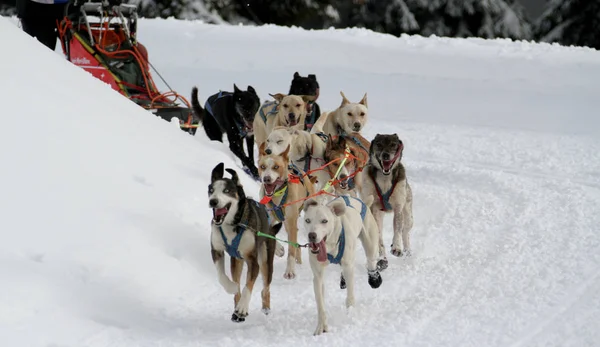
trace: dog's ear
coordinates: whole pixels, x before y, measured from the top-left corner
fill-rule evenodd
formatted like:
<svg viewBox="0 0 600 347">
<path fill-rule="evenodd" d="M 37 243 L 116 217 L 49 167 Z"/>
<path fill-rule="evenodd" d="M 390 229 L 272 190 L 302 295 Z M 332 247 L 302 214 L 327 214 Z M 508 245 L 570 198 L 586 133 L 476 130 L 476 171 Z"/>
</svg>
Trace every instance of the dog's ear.
<svg viewBox="0 0 600 347">
<path fill-rule="evenodd" d="M 312 95 L 303 95 L 301 96 L 303 100 L 305 103 L 312 102 L 316 100 L 316 96 Z"/>
<path fill-rule="evenodd" d="M 234 93 L 238 93 L 241 92 L 241 91 L 234 82 Z"/>
<path fill-rule="evenodd" d="M 315 198 L 311 198 L 306 200 L 305 201 L 303 205 L 303 210 L 305 211 L 311 206 L 317 206 L 319 204 L 317 200 Z"/>
<path fill-rule="evenodd" d="M 211 182 L 214 182 L 218 180 L 223 178 L 224 170 L 224 163 L 222 162 L 218 164 L 217 165 L 213 170 L 211 176 Z"/>
<path fill-rule="evenodd" d="M 346 205 L 344 201 L 340 200 L 335 200 L 331 202 L 328 205 L 333 214 L 337 216 L 340 216 L 344 214 L 346 210 Z"/>
<path fill-rule="evenodd" d="M 314 74 L 309 74 L 308 77 L 310 79 L 316 81 L 316 75 Z"/>
<path fill-rule="evenodd" d="M 257 94 L 255 90 L 252 86 L 249 85 L 247 89 L 247 91 L 253 93 L 253 94 Z"/>
<path fill-rule="evenodd" d="M 365 93 L 363 97 L 359 103 L 360 104 L 365 105 L 363 106 L 368 107 L 367 102 L 367 93 Z"/>
<path fill-rule="evenodd" d="M 267 155 L 265 151 L 266 147 L 266 142 L 262 142 L 259 146 L 259 156 L 265 156 Z"/>
<path fill-rule="evenodd" d="M 279 103 L 281 102 L 283 98 L 287 96 L 286 94 L 278 93 L 276 94 L 268 94 L 275 99 L 277 103 Z"/>
<path fill-rule="evenodd" d="M 224 170 L 226 171 L 230 174 L 231 174 L 232 181 L 237 185 L 239 185 L 241 186 L 237 172 L 233 169 L 228 168 Z"/>
<path fill-rule="evenodd" d="M 278 235 L 277 234 L 281 229 L 283 225 L 281 222 L 271 226 L 270 229 L 270 235 L 274 236 Z"/>
<path fill-rule="evenodd" d="M 344 95 L 344 92 L 340 91 L 340 95 L 342 96 L 342 106 L 346 105 L 350 103 L 350 99 L 349 101 L 347 97 L 346 99 L 346 95 Z"/>
<path fill-rule="evenodd" d="M 284 159 L 284 160 L 286 163 L 289 162 L 289 157 L 288 157 L 290 149 L 290 145 L 288 145 L 285 150 L 281 153 L 281 155 Z"/>
<path fill-rule="evenodd" d="M 301 77 L 299 73 L 297 72 L 295 72 L 293 76 L 294 79 L 300 78 Z"/>
</svg>

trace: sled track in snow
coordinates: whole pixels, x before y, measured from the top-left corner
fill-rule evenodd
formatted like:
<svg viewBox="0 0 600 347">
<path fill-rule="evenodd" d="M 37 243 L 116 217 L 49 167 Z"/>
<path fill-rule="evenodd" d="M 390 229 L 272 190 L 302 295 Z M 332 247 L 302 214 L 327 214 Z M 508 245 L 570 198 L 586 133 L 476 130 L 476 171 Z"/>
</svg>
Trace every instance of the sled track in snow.
<svg viewBox="0 0 600 347">
<path fill-rule="evenodd" d="M 297 279 L 289 281 L 282 278 L 286 259 L 276 258 L 271 315 L 266 317 L 260 313 L 259 284 L 255 287 L 250 315 L 245 324 L 232 325 L 228 320 L 232 310 L 229 296 L 218 289 L 209 294 L 216 298 L 213 303 L 198 300 L 186 308 L 186 316 L 196 322 L 194 332 L 181 333 L 192 339 L 200 338 L 225 346 L 254 342 L 273 346 L 288 343 L 303 345 L 330 344 L 339 345 L 352 340 L 371 341 L 383 340 L 412 346 L 445 345 L 462 338 L 461 346 L 479 346 L 484 340 L 488 346 L 532 344 L 531 339 L 551 332 L 565 322 L 564 314 L 574 305 L 581 305 L 583 300 L 598 300 L 598 295 L 591 289 L 599 287 L 599 279 L 595 269 L 580 266 L 592 256 L 599 265 L 600 236 L 592 231 L 600 195 L 599 184 L 590 176 L 580 174 L 568 179 L 577 167 L 560 172 L 542 165 L 532 168 L 529 158 L 550 155 L 560 158 L 568 154 L 557 151 L 548 154 L 548 148 L 525 148 L 504 162 L 487 157 L 471 160 L 479 151 L 475 148 L 469 155 L 461 151 L 474 140 L 465 134 L 481 135 L 467 130 L 450 145 L 438 144 L 436 148 L 412 144 L 425 138 L 435 139 L 444 135 L 430 129 L 398 131 L 407 145 L 404 160 L 413 189 L 415 223 L 412 233 L 413 256 L 397 258 L 389 254 L 392 237 L 392 216 L 386 215 L 384 237 L 390 266 L 382 275 L 385 283 L 375 291 L 367 285 L 362 248 L 358 247 L 356 306 L 348 312 L 344 306 L 346 291 L 339 289 L 339 266 L 330 266 L 327 271 L 326 292 L 330 332 L 315 340 L 311 335 L 316 323 L 316 311 L 307 254 L 303 254 L 304 264 L 297 266 Z M 369 138 L 387 131 L 372 124 L 367 134 Z M 574 283 L 586 282 L 586 288 L 576 288 Z M 223 337 L 223 328 L 232 333 Z M 600 313 L 596 310 L 589 313 L 595 317 Z M 512 141 L 520 141 L 516 134 Z"/>
</svg>

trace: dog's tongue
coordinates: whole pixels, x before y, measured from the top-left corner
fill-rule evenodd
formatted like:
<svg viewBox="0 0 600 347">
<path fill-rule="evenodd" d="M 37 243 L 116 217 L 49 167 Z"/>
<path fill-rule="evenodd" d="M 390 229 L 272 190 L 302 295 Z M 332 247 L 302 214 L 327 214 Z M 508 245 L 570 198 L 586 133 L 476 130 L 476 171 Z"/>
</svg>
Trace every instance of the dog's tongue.
<svg viewBox="0 0 600 347">
<path fill-rule="evenodd" d="M 216 217 L 219 216 L 226 214 L 228 210 L 226 209 L 228 208 L 216 208 L 218 209 L 214 209 L 214 214 Z"/>
<path fill-rule="evenodd" d="M 273 194 L 276 187 L 276 184 L 264 184 L 265 191 L 266 195 L 271 196 Z"/>
<path fill-rule="evenodd" d="M 327 261 L 327 252 L 325 240 L 323 240 L 318 244 L 319 246 L 319 251 L 317 254 L 317 259 L 319 262 L 323 262 Z"/>
<path fill-rule="evenodd" d="M 388 160 L 390 161 L 383 160 L 382 162 L 383 168 L 385 171 L 389 171 L 391 168 L 394 162 L 394 160 Z"/>
</svg>

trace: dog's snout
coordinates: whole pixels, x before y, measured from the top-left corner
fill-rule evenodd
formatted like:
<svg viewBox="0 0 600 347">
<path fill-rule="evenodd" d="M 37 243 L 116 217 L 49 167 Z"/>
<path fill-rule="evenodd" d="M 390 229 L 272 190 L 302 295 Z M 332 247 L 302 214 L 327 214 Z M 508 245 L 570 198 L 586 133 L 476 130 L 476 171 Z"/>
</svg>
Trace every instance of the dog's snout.
<svg viewBox="0 0 600 347">
<path fill-rule="evenodd" d="M 359 130 L 361 127 L 361 123 L 357 122 L 355 122 L 353 126 L 355 130 Z"/>
<path fill-rule="evenodd" d="M 209 202 L 210 207 L 214 207 L 213 208 L 217 206 L 218 204 L 218 200 L 216 199 L 210 199 Z"/>
<path fill-rule="evenodd" d="M 295 113 L 289 113 L 288 116 L 291 120 L 294 120 L 296 116 Z"/>
<path fill-rule="evenodd" d="M 263 182 L 269 184 L 272 182 L 272 177 L 270 176 L 266 176 L 263 178 Z"/>
<path fill-rule="evenodd" d="M 343 173 L 339 175 L 339 178 L 342 180 L 346 179 L 348 176 L 345 174 Z"/>
<path fill-rule="evenodd" d="M 383 153 L 382 155 L 382 159 L 387 161 L 388 160 L 390 159 L 390 154 L 388 153 Z"/>
<path fill-rule="evenodd" d="M 308 238 L 309 242 L 316 242 L 317 236 L 318 235 L 314 232 L 309 232 L 308 234 Z"/>
<path fill-rule="evenodd" d="M 272 150 L 271 149 L 267 149 L 266 148 L 265 153 L 269 155 L 272 154 Z"/>
</svg>

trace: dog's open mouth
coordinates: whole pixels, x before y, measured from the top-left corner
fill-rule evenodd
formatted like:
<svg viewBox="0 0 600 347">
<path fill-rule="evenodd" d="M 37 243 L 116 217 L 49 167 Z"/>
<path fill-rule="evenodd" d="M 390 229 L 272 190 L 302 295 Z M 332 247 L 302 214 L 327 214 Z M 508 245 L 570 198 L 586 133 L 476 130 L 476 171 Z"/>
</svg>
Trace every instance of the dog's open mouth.
<svg viewBox="0 0 600 347">
<path fill-rule="evenodd" d="M 349 184 L 349 180 L 347 179 L 339 182 L 339 187 L 344 190 L 348 189 Z"/>
<path fill-rule="evenodd" d="M 217 225 L 221 225 L 223 222 L 231 206 L 231 202 L 224 207 L 222 208 L 214 208 L 213 211 L 213 222 Z"/>
<path fill-rule="evenodd" d="M 381 160 L 380 162 L 382 169 L 384 175 L 389 175 L 391 172 L 392 167 L 396 160 L 395 158 L 391 160 Z"/>
<path fill-rule="evenodd" d="M 324 239 L 317 243 L 311 242 L 313 243 L 309 243 L 309 246 L 311 253 L 316 255 L 318 261 L 323 262 L 327 261 L 327 251 L 325 241 L 325 239 Z"/>
<path fill-rule="evenodd" d="M 273 182 L 275 183 L 266 184 L 268 183 L 263 183 L 263 186 L 265 190 L 265 195 L 269 197 L 273 196 L 273 195 L 280 184 L 282 182 L 278 181 Z"/>
<path fill-rule="evenodd" d="M 296 118 L 290 119 L 292 118 L 288 118 L 288 122 L 290 126 L 296 126 L 298 123 L 298 119 Z"/>
</svg>

